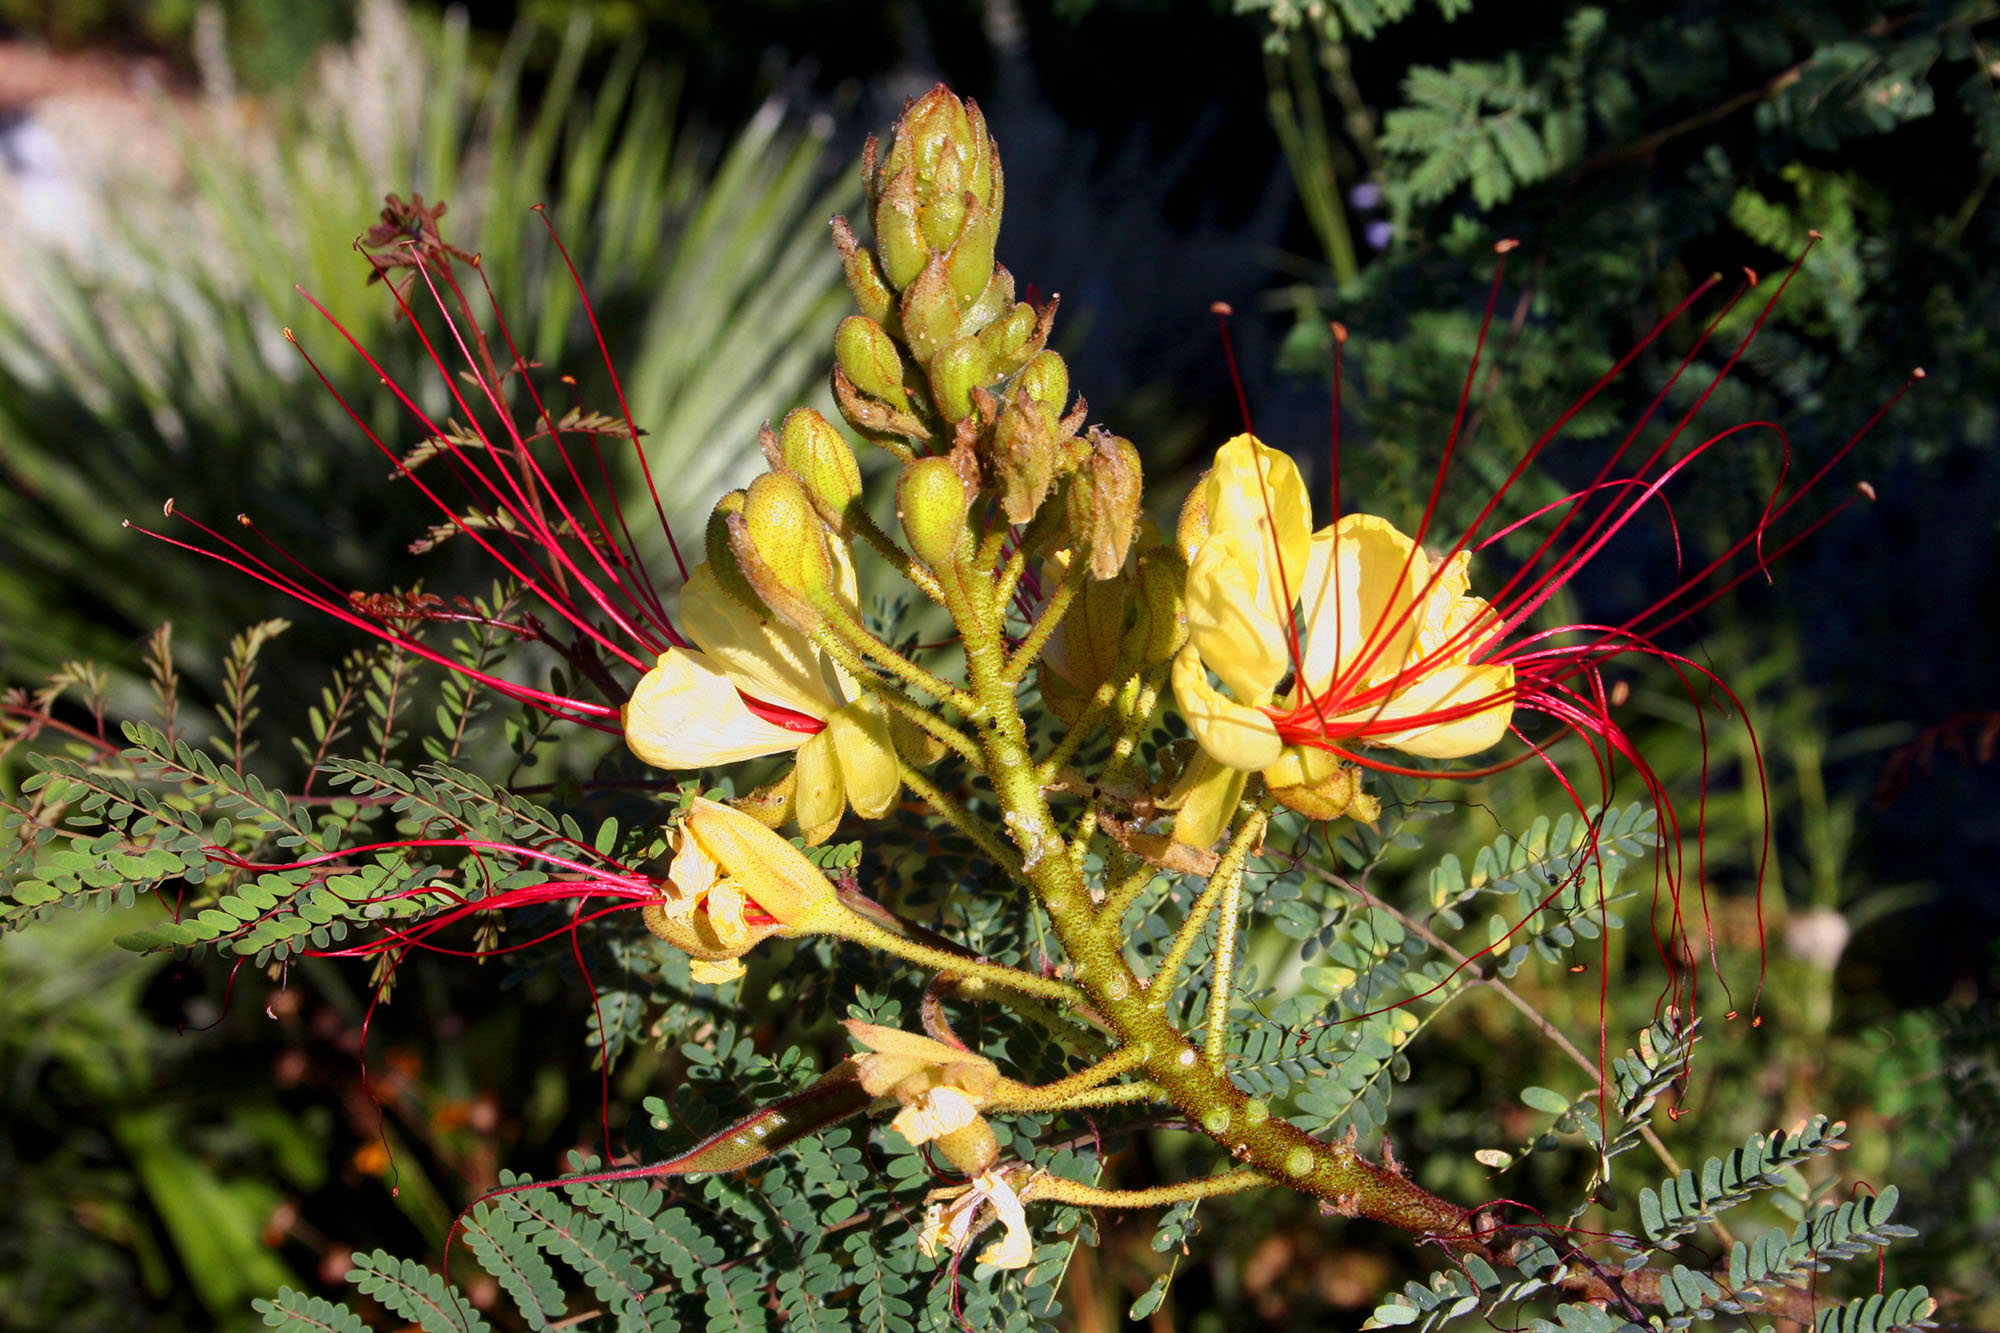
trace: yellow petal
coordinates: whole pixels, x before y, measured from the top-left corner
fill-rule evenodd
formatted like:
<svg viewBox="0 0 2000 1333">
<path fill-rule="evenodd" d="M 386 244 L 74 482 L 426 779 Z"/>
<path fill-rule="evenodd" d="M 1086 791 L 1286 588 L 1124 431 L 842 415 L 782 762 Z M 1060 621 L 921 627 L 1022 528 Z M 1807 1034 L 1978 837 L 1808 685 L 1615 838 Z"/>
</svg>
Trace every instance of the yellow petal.
<svg viewBox="0 0 2000 1333">
<path fill-rule="evenodd" d="M 1261 710 L 1241 704 L 1214 688 L 1207 679 L 1207 663 L 1191 643 L 1176 656 L 1171 677 L 1176 699 L 1204 753 L 1230 768 L 1245 771 L 1258 771 L 1276 762 L 1283 747 L 1274 723 Z"/>
<path fill-rule="evenodd" d="M 1515 678 L 1512 666 L 1448 666 L 1432 669 L 1396 696 L 1375 717 L 1380 722 L 1462 708 L 1477 709 L 1451 721 L 1421 725 L 1399 732 L 1370 732 L 1367 744 L 1387 747 L 1423 757 L 1445 759 L 1468 757 L 1490 748 L 1504 738 L 1512 716 Z"/>
<path fill-rule="evenodd" d="M 703 798 L 695 798 L 683 826 L 683 841 L 696 841 L 727 878 L 732 890 L 748 897 L 763 912 L 793 931 L 812 931 L 843 910 L 831 883 L 795 846 L 748 814 Z M 711 888 L 711 898 L 720 890 Z"/>
<path fill-rule="evenodd" d="M 1261 703 L 1292 665 L 1290 612 L 1284 589 L 1276 581 L 1276 565 L 1266 557 L 1267 549 L 1260 535 L 1222 532 L 1211 534 L 1190 566 L 1185 589 L 1189 644 L 1242 702 Z M 1296 596 L 1297 580 L 1286 586 Z"/>
<path fill-rule="evenodd" d="M 797 824 L 811 842 L 829 835 L 845 810 L 846 795 L 837 752 L 831 731 L 823 731 L 809 740 L 798 752 L 794 801 Z"/>
<path fill-rule="evenodd" d="M 925 1143 L 968 1125 L 978 1118 L 978 1109 L 972 1100 L 956 1088 L 941 1086 L 930 1091 L 900 1110 L 891 1123 L 891 1128 L 899 1132 L 913 1145 Z"/>
<path fill-rule="evenodd" d="M 1169 797 L 1179 806 L 1171 836 L 1174 842 L 1200 849 L 1209 848 L 1227 828 L 1240 802 L 1250 774 L 1213 760 L 1205 751 L 1199 751 L 1189 765 L 1189 770 Z"/>
<path fill-rule="evenodd" d="M 718 985 L 734 980 L 744 975 L 747 969 L 740 959 L 730 959 L 715 961 L 694 958 L 690 960 L 691 979 L 696 983 Z"/>
<path fill-rule="evenodd" d="M 846 799 L 860 817 L 876 820 L 888 814 L 901 790 L 900 766 L 893 742 L 889 720 L 879 701 L 870 697 L 848 704 L 828 717 L 828 730 L 836 755 Z"/>
<path fill-rule="evenodd" d="M 1208 540 L 1223 534 L 1236 535 L 1249 549 L 1262 549 L 1273 562 L 1282 557 L 1287 584 L 1296 596 L 1312 530 L 1310 498 L 1297 466 L 1287 454 L 1267 446 L 1251 435 L 1235 436 L 1217 451 L 1215 463 L 1204 484 L 1208 521 Z"/>
<path fill-rule="evenodd" d="M 1428 561 L 1407 537 L 1388 522 L 1372 515 L 1354 514 L 1315 534 L 1304 584 L 1302 616 L 1306 626 L 1303 677 L 1322 698 L 1337 678 L 1345 683 L 1343 694 L 1351 694 L 1368 683 L 1388 679 L 1405 666 L 1417 637 L 1416 597 L 1429 573 Z"/>
<path fill-rule="evenodd" d="M 740 687 L 750 695 L 815 718 L 823 718 L 844 700 L 837 677 L 816 646 L 804 634 L 779 620 L 762 621 L 723 590 L 707 564 L 697 565 L 682 590 L 679 615 L 688 638 Z"/>
<path fill-rule="evenodd" d="M 984 1192 L 1005 1230 L 1003 1238 L 986 1247 L 977 1258 L 979 1263 L 1002 1269 L 1017 1269 L 1027 1267 L 1032 1260 L 1033 1244 L 1022 1201 L 1005 1179 L 996 1174 L 989 1173 L 976 1179 L 976 1192 Z"/>
<path fill-rule="evenodd" d="M 796 749 L 807 736 L 767 722 L 748 709 L 731 679 L 701 652 L 669 648 L 640 682 L 622 712 L 627 745 L 645 764 L 668 770 L 701 768 Z"/>
</svg>

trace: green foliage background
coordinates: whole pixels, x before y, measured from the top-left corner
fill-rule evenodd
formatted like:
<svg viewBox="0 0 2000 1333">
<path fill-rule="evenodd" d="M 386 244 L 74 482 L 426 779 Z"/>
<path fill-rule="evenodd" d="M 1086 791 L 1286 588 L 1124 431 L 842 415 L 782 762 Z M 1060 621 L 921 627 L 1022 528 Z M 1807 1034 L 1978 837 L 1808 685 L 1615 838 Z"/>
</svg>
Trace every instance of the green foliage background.
<svg viewBox="0 0 2000 1333">
<path fill-rule="evenodd" d="M 1673 301 L 1712 269 L 1780 269 L 1823 235 L 1715 416 L 1781 420 L 1801 461 L 1825 456 L 1921 363 L 1930 377 L 1841 476 L 1878 481 L 1877 513 L 1848 516 L 1693 641 L 1737 687 L 1767 744 L 1776 845 L 1763 922 L 1774 947 L 1764 1030 L 1710 1021 L 1694 1100 L 1697 1160 L 1818 1109 L 1847 1119 L 1855 1146 L 1813 1185 L 1902 1184 L 1890 1284 L 1926 1282 L 1956 1323 L 2000 1320 L 1987 1257 L 2000 1241 L 1993 1144 L 2000 1113 L 1990 899 L 1970 886 L 2000 848 L 1976 818 L 1992 775 L 1938 766 L 1877 812 L 1872 790 L 1894 751 L 1957 715 L 1989 714 L 1999 603 L 1994 452 L 2000 229 L 1988 192 L 2000 166 L 1995 13 L 1980 5 L 1518 6 L 1339 0 L 1316 11 L 1274 0 L 1225 19 L 1192 4 L 1029 7 L 1027 43 L 1051 104 L 1076 119 L 1079 71 L 1113 92 L 1098 124 L 1115 136 L 1144 114 L 1139 71 L 1216 32 L 1234 45 L 1177 85 L 1288 169 L 1298 199 L 1253 290 L 1220 292 L 1250 308 L 1246 361 L 1258 407 L 1323 381 L 1329 317 L 1351 327 L 1344 488 L 1382 513 L 1412 513 L 1457 397 L 1496 236 L 1523 239 L 1470 452 L 1490 477 Z M 151 514 L 167 494 L 215 519 L 246 509 L 295 549 L 322 549 L 352 587 L 388 586 L 419 512 L 382 509 L 381 464 L 270 332 L 311 322 L 289 286 L 303 281 L 392 366 L 415 359 L 345 250 L 388 189 L 449 198 L 452 238 L 481 249 L 506 307 L 553 364 L 586 376 L 596 361 L 563 272 L 525 209 L 546 199 L 599 304 L 642 425 L 689 470 L 683 532 L 765 418 L 812 392 L 841 298 L 821 226 L 851 199 L 827 125 L 774 113 L 739 132 L 761 47 L 730 23 L 624 5 L 587 29 L 549 5 L 511 39 L 422 13 L 347 84 L 271 94 L 269 160 L 249 160 L 202 119 L 182 130 L 192 187 L 124 201 L 116 234 L 135 267 L 51 269 L 31 306 L 0 310 L 0 542 L 0 671 L 31 690 L 74 657 L 109 663 L 101 688 L 80 674 L 61 715 L 83 726 L 94 691 L 114 716 L 146 709 L 145 635 L 169 615 L 190 701 L 229 705 L 229 640 L 279 608 L 241 579 L 156 558 L 108 521 Z M 400 988 L 368 1051 L 399 1188 L 390 1194 L 356 1057 L 368 980 L 357 966 L 308 965 L 271 1019 L 227 995 L 223 968 L 109 954 L 103 917 L 67 913 L 0 941 L 8 1143 L 0 1183 L 21 1218 L 0 1240 L 0 1323 L 103 1328 L 142 1306 L 154 1327 L 250 1326 L 246 1300 L 289 1282 L 299 1309 L 341 1293 L 347 1251 L 434 1252 L 452 1212 L 505 1168 L 550 1175 L 594 1134 L 594 1046 L 623 1047 L 615 1105 L 696 1132 L 833 1054 L 809 1004 L 776 983 L 747 1018 L 681 1013 L 671 1034 L 591 1012 L 567 963 L 424 969 Z M 1060 1278 L 1070 1327 L 1109 1327 L 1134 1303 L 1183 1328 L 1314 1317 L 1347 1325 L 1425 1262 L 1391 1240 L 1281 1205 L 1235 1214 L 1225 1201 L 1164 1218 L 1070 1220 L 1103 1236 L 1026 1293 L 1045 1303 Z M 1559 1133 L 1583 1073 L 1506 1009 L 1457 1009 L 1427 1031 L 1422 1096 L 1399 1094 L 1390 1131 L 1431 1187 L 1465 1199 L 1573 1187 L 1583 1155 Z M 913 1178 L 922 1168 L 840 1130 L 766 1180 L 778 1224 L 722 1181 L 703 1188 L 704 1207 L 753 1239 L 804 1232 L 792 1210 Z M 266 718 L 291 723 L 353 643 L 303 622 L 262 648 Z M 1093 416 L 1209 423 L 1193 440 L 1161 431 L 1155 473 L 1231 428 L 1227 393 L 1144 381 Z M 1756 803 L 1733 795 L 1710 810 L 1725 946 L 1747 958 Z M 1710 469 L 1685 511 L 1695 541 L 1745 529 L 1778 464 L 1767 449 Z M 1472 866 L 1495 832 L 1477 821 L 1428 821 L 1420 857 L 1392 841 L 1371 850 L 1384 891 L 1424 899 L 1442 853 Z M 1599 1027 L 1598 1000 L 1555 945 L 1517 962 L 1517 993 L 1580 1042 Z M 893 64 L 884 21 L 839 25 L 802 10 L 793 54 L 817 41 L 825 87 Z M 1190 138 L 1144 158 L 1162 204 L 1245 193 Z M 1632 682 L 1656 765 L 1686 778 L 1702 763 L 1667 681 Z M 1613 1053 L 1654 1016 L 1639 946 L 1614 962 Z M 796 1323 L 841 1282 L 806 1246 L 779 1306 Z M 360 1289 L 414 1320 L 428 1279 L 382 1260 Z M 307 62 L 259 64 L 248 5 L 226 7 L 249 87 L 280 85 Z M 714 127 L 676 104 L 670 60 L 697 48 L 728 74 L 692 75 Z M 363 368 L 335 354 L 330 373 L 385 429 L 395 418 Z M 718 1257 L 670 1220 L 652 1259 L 689 1273 Z M 872 1290 L 906 1293 L 874 1319 L 892 1328 L 937 1302 L 906 1269 Z M 1133 1140 L 1119 1169 L 1136 1182 L 1179 1165 L 1157 1135 Z M 990 1318 L 1031 1303 L 995 1284 L 967 1290 L 974 1327 Z M 0 14 L 73 42 L 100 34 L 17 3 Z M 1005 97 L 1005 59 L 949 71 L 968 90 Z M 1844 955 L 1785 945 L 1834 919 L 1854 933 Z M 1469 792 L 1463 808 L 1537 808 L 1533 787 Z M 1281 923 L 1248 947 L 1271 973 L 1299 946 Z M 1631 418 L 1630 396 L 1577 423 L 1586 441 Z M 906 1254 L 841 1243 L 841 1264 L 906 1265 Z M 192 21 L 155 4 L 144 30 L 176 42 Z M 1515 1161 L 1497 1184 L 1472 1152 L 1505 1149 Z M 942 5 L 932 21 L 963 38 L 976 16 Z M 728 1275 L 704 1299 L 743 1318 Z M 1282 352 L 1256 357 L 1265 316 Z M 1089 291 L 1065 312 L 1090 328 Z M 618 1208 L 660 1208 L 630 1188 Z M 1032 250 L 1007 260 L 1034 281 Z"/>
</svg>

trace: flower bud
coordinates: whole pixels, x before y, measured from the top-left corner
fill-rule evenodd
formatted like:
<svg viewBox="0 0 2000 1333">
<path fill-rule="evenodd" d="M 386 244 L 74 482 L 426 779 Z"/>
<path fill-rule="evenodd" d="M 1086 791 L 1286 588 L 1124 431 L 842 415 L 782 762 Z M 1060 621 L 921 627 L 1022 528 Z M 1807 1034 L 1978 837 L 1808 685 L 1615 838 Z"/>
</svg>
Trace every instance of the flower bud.
<svg viewBox="0 0 2000 1333">
<path fill-rule="evenodd" d="M 927 364 L 942 350 L 957 338 L 961 325 L 960 304 L 950 286 L 943 260 L 935 256 L 914 277 L 903 292 L 900 309 L 905 341 L 919 364 Z"/>
<path fill-rule="evenodd" d="M 968 333 L 979 331 L 991 332 L 989 326 L 1012 310 L 1016 304 L 1012 274 L 1003 266 L 995 265 L 985 289 L 963 311 L 961 328 Z"/>
<path fill-rule="evenodd" d="M 898 511 L 912 551 L 934 570 L 948 567 L 954 559 L 966 524 L 968 501 L 965 486 L 952 462 L 942 455 L 917 459 L 905 467 L 897 485 Z"/>
<path fill-rule="evenodd" d="M 904 169 L 891 177 L 883 187 L 875 212 L 876 248 L 883 274 L 893 289 L 902 290 L 922 272 L 931 259 L 931 249 L 924 239 L 920 228 L 916 178 L 913 172 Z"/>
<path fill-rule="evenodd" d="M 827 548 L 825 528 L 801 480 L 787 472 L 770 472 L 756 477 L 747 493 L 742 514 L 729 519 L 731 547 L 744 574 L 762 602 L 788 622 L 805 629 L 817 624 L 818 616 L 809 603 L 828 591 L 832 578 L 832 561 Z"/>
<path fill-rule="evenodd" d="M 947 421 L 962 421 L 974 413 L 974 390 L 981 388 L 993 378 L 990 361 L 978 340 L 967 338 L 952 343 L 937 354 L 929 363 L 928 369 L 934 402 Z"/>
<path fill-rule="evenodd" d="M 1142 476 L 1138 452 L 1129 440 L 1099 430 L 1093 432 L 1091 453 L 1073 477 L 1068 495 L 1070 529 L 1087 553 L 1092 578 L 1109 579 L 1118 574 L 1129 551 L 1140 515 Z"/>
<path fill-rule="evenodd" d="M 747 492 L 739 488 L 726 494 L 717 502 L 707 522 L 705 540 L 708 563 L 718 583 L 732 598 L 761 619 L 769 615 L 769 611 L 743 572 L 731 546 L 729 520 L 731 515 L 741 515 Z"/>
<path fill-rule="evenodd" d="M 996 187 L 994 203 L 988 205 L 974 201 L 961 218 L 945 264 L 951 286 L 961 303 L 970 305 L 986 291 L 994 275 L 996 246 L 1000 221 L 999 192 Z"/>
<path fill-rule="evenodd" d="M 798 408 L 786 417 L 779 432 L 779 451 L 784 467 L 802 480 L 809 498 L 827 524 L 843 536 L 851 535 L 851 523 L 860 505 L 861 479 L 855 456 L 844 437 L 813 408 Z"/>
<path fill-rule="evenodd" d="M 1206 542 L 1210 527 L 1210 518 L 1207 497 L 1209 473 L 1205 472 L 1197 479 L 1180 512 L 1176 534 L 1176 544 L 1184 560 L 1191 564 L 1202 545 Z"/>
<path fill-rule="evenodd" d="M 1060 417 L 1068 400 L 1070 383 L 1065 361 L 1057 352 L 1043 351 L 1027 362 L 1020 371 L 1016 383 L 1017 388 L 1025 391 L 1052 419 Z"/>
<path fill-rule="evenodd" d="M 1186 641 L 1188 635 L 1185 599 L 1187 565 L 1173 549 L 1160 544 L 1144 551 L 1136 569 L 1135 618 L 1122 648 L 1141 668 L 1170 660 Z"/>
<path fill-rule="evenodd" d="M 837 363 L 853 384 L 863 392 L 902 411 L 909 410 L 910 402 L 903 383 L 903 362 L 894 341 L 878 321 L 857 314 L 843 320 L 836 330 L 834 345 Z"/>
<path fill-rule="evenodd" d="M 860 245 L 845 216 L 834 216 L 831 229 L 841 258 L 850 290 L 864 316 L 879 323 L 894 318 L 895 304 L 894 293 L 885 281 L 874 253 Z"/>
</svg>

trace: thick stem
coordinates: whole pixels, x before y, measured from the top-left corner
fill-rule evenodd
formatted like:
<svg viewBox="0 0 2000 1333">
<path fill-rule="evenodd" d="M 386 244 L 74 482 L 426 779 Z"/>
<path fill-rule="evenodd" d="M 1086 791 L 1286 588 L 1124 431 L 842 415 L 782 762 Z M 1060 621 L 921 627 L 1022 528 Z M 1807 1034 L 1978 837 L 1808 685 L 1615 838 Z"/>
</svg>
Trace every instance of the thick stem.
<svg viewBox="0 0 2000 1333">
<path fill-rule="evenodd" d="M 1063 850 L 1030 753 L 1017 698 L 1005 675 L 1004 643 L 990 603 L 981 604 L 981 578 L 968 578 L 962 561 L 954 590 L 971 614 L 958 617 L 966 648 L 969 682 L 990 725 L 980 736 L 1008 831 L 1023 853 L 1022 868 L 1075 964 L 1077 981 L 1123 1043 L 1143 1051 L 1143 1068 L 1164 1096 L 1239 1162 L 1325 1201 L 1342 1213 L 1374 1218 L 1414 1232 L 1474 1245 L 1469 1210 L 1432 1195 L 1396 1172 L 1367 1161 L 1350 1145 L 1321 1142 L 1256 1105 L 1170 1023 L 1162 1009 L 1141 987 L 1123 953 L 1122 935 L 1103 928 L 1080 870 Z"/>
</svg>

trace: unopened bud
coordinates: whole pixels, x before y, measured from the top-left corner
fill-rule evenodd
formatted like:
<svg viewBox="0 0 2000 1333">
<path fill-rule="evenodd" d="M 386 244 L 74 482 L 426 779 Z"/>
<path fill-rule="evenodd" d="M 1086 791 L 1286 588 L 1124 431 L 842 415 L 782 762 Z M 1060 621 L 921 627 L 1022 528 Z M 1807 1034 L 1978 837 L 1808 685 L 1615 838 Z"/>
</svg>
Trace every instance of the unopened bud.
<svg viewBox="0 0 2000 1333">
<path fill-rule="evenodd" d="M 915 554 L 934 570 L 949 566 L 954 559 L 966 524 L 968 501 L 966 489 L 950 459 L 934 455 L 916 460 L 905 467 L 898 483 L 898 508 L 904 531 Z"/>
<path fill-rule="evenodd" d="M 787 416 L 779 433 L 779 451 L 785 468 L 803 481 L 809 497 L 826 523 L 842 536 L 852 536 L 851 524 L 860 506 L 861 476 L 853 451 L 839 431 L 813 408 L 798 408 Z"/>
<path fill-rule="evenodd" d="M 960 219 L 946 262 L 952 288 L 962 303 L 970 304 L 988 288 L 994 273 L 994 261 L 1000 218 L 997 190 L 993 205 L 973 202 Z"/>
<path fill-rule="evenodd" d="M 905 341 L 919 364 L 926 364 L 957 337 L 961 324 L 960 302 L 951 287 L 942 257 L 934 256 L 912 278 L 903 291 L 900 310 Z"/>
<path fill-rule="evenodd" d="M 894 341 L 878 321 L 862 315 L 845 318 L 835 331 L 834 348 L 837 363 L 855 386 L 863 392 L 902 411 L 909 411 L 910 403 L 903 382 L 903 362 Z"/>
<path fill-rule="evenodd" d="M 1176 533 L 1176 545 L 1183 559 L 1190 564 L 1208 537 L 1210 522 L 1207 494 L 1209 473 L 1205 472 L 1196 481 L 1180 512 Z"/>
<path fill-rule="evenodd" d="M 963 421 L 974 412 L 974 391 L 985 386 L 992 378 L 990 361 L 978 340 L 967 338 L 951 343 L 929 361 L 928 369 L 934 403 L 949 422 Z"/>
<path fill-rule="evenodd" d="M 892 289 L 904 289 L 923 271 L 931 258 L 931 250 L 924 240 L 919 223 L 919 210 L 915 173 L 906 169 L 893 175 L 884 186 L 875 212 L 876 248 L 883 273 Z"/>
<path fill-rule="evenodd" d="M 1380 814 L 1379 800 L 1362 791 L 1360 768 L 1342 762 L 1326 752 L 1311 747 L 1293 746 L 1286 748 L 1277 762 L 1264 771 L 1265 783 L 1274 799 L 1311 819 L 1325 821 L 1348 815 L 1371 824 Z"/>
<path fill-rule="evenodd" d="M 1016 306 L 1014 283 L 1011 273 L 1004 267 L 996 264 L 985 288 L 962 313 L 962 329 L 968 334 L 978 331 L 991 332 L 990 326 Z M 989 343 L 989 352 L 994 349 Z"/>
<path fill-rule="evenodd" d="M 741 516 L 747 493 L 740 488 L 726 494 L 718 501 L 706 524 L 705 541 L 708 563 L 717 582 L 730 597 L 762 619 L 770 613 L 741 569 L 731 543 L 729 519 L 731 515 Z"/>
<path fill-rule="evenodd" d="M 1068 400 L 1070 384 L 1066 364 L 1061 356 L 1053 351 L 1043 351 L 1030 360 L 1021 370 L 1016 381 L 1017 388 L 1026 391 L 1052 419 L 1060 416 Z M 1019 309 L 1029 309 L 1024 305 Z"/>
<path fill-rule="evenodd" d="M 1130 441 L 1100 430 L 1093 433 L 1091 453 L 1071 480 L 1068 499 L 1070 530 L 1088 554 L 1090 572 L 1095 579 L 1110 579 L 1119 572 L 1129 551 L 1140 515 L 1142 476 L 1139 454 Z"/>
<path fill-rule="evenodd" d="M 976 1176 L 987 1171 L 998 1161 L 999 1150 L 996 1138 L 990 1126 L 982 1116 L 961 1127 L 938 1136 L 936 1142 L 943 1155 L 954 1167 L 968 1175 Z"/>
<path fill-rule="evenodd" d="M 832 578 L 831 559 L 827 550 L 824 525 L 801 479 L 788 473 L 771 472 L 758 476 L 749 488 L 744 503 L 740 528 L 760 570 L 745 558 L 744 542 L 732 541 L 745 575 L 772 609 L 785 612 L 768 594 L 759 575 L 767 575 L 785 592 L 809 600 L 827 591 Z M 739 527 L 732 523 L 732 540 Z"/>
<path fill-rule="evenodd" d="M 837 250 L 841 256 L 849 287 L 862 314 L 880 324 L 895 317 L 895 295 L 884 278 L 874 253 L 860 245 L 845 217 L 837 215 L 831 222 Z"/>
<path fill-rule="evenodd" d="M 1124 649 L 1142 668 L 1169 660 L 1187 640 L 1185 596 L 1187 565 L 1174 550 L 1162 544 L 1144 551 L 1137 566 L 1136 617 L 1126 637 Z"/>
</svg>

